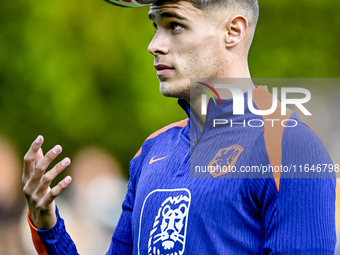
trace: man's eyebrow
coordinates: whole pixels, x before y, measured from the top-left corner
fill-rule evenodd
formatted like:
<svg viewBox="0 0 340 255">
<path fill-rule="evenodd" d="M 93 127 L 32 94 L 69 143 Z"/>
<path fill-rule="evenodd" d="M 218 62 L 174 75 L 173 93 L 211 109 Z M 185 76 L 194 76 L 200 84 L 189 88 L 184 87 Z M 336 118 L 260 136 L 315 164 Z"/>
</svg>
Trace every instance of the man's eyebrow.
<svg viewBox="0 0 340 255">
<path fill-rule="evenodd" d="M 160 15 L 161 18 L 176 18 L 181 20 L 185 20 L 188 21 L 188 19 L 184 16 L 183 16 L 180 14 L 176 12 L 170 11 L 165 11 L 167 12 L 162 12 Z M 149 19 L 152 21 L 156 19 L 156 14 L 152 11 L 150 11 L 148 15 Z"/>
</svg>

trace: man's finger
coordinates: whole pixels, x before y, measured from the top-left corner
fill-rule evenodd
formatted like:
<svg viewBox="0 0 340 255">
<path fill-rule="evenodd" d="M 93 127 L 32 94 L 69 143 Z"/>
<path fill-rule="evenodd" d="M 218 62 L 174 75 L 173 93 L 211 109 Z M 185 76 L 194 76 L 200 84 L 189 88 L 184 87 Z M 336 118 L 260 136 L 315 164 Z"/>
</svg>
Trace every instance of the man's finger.
<svg viewBox="0 0 340 255">
<path fill-rule="evenodd" d="M 39 185 L 40 181 L 51 162 L 61 153 L 62 149 L 63 148 L 59 145 L 56 145 L 56 146 L 46 153 L 46 155 L 36 164 L 30 179 L 29 182 L 30 182 L 30 186 L 35 186 L 35 187 Z"/>
<path fill-rule="evenodd" d="M 38 152 L 42 145 L 44 140 L 43 136 L 39 135 L 36 139 L 31 145 L 24 157 L 24 163 L 22 181 L 24 185 L 28 180 L 29 179 L 32 172 L 34 170 L 36 157 Z"/>
<path fill-rule="evenodd" d="M 46 209 L 52 202 L 53 202 L 56 197 L 60 195 L 63 190 L 65 190 L 72 181 L 72 178 L 69 176 L 67 176 L 54 187 L 50 190 L 50 192 L 42 199 L 42 203 Z"/>
<path fill-rule="evenodd" d="M 69 158 L 64 158 L 63 160 L 56 165 L 49 171 L 45 174 L 43 176 L 40 182 L 39 187 L 37 191 L 37 194 L 41 193 L 42 194 L 46 194 L 44 193 L 48 191 L 48 188 L 52 181 L 68 166 L 71 162 Z"/>
<path fill-rule="evenodd" d="M 35 162 L 37 163 L 38 162 L 44 157 L 42 148 L 39 148 L 38 153 L 37 151 Z"/>
</svg>

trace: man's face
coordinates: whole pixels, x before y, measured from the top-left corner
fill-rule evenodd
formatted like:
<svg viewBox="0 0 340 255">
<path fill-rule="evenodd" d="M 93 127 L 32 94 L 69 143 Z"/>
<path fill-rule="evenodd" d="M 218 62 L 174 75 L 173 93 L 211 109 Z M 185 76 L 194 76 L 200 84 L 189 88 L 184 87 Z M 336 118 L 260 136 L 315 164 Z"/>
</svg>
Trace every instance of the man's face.
<svg viewBox="0 0 340 255">
<path fill-rule="evenodd" d="M 190 96 L 190 78 L 202 78 L 223 77 L 223 51 L 225 50 L 223 42 L 223 35 L 219 22 L 211 13 L 207 13 L 192 6 L 190 2 L 184 1 L 180 1 L 175 3 L 165 3 L 159 6 L 151 5 L 149 15 L 150 18 L 156 28 L 155 36 L 151 42 L 148 49 L 151 54 L 155 56 L 154 65 L 157 70 L 157 75 L 160 82 L 160 90 L 163 95 L 173 97 L 189 100 Z"/>
</svg>

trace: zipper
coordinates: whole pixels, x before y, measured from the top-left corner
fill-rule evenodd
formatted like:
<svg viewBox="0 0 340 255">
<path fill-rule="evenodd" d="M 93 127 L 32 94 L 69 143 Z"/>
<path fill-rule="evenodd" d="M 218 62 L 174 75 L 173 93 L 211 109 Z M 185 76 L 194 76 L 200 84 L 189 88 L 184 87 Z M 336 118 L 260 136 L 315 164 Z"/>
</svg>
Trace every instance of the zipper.
<svg viewBox="0 0 340 255">
<path fill-rule="evenodd" d="M 186 169 L 185 168 L 190 157 L 199 143 L 199 142 L 202 138 L 205 132 L 207 123 L 205 121 L 204 126 L 202 132 L 200 130 L 196 125 L 194 125 L 195 130 L 196 128 L 196 133 L 200 134 L 198 135 L 200 136 L 196 139 L 195 139 L 193 143 L 191 143 L 191 138 L 190 141 L 190 150 L 185 157 L 184 161 L 183 162 L 179 168 L 177 175 L 177 176 L 181 176 L 184 175 Z M 193 120 L 193 124 L 196 124 L 195 123 Z M 190 130 L 189 131 L 191 134 Z M 191 126 L 190 127 L 191 129 Z M 190 166 L 189 167 L 190 169 Z"/>
</svg>

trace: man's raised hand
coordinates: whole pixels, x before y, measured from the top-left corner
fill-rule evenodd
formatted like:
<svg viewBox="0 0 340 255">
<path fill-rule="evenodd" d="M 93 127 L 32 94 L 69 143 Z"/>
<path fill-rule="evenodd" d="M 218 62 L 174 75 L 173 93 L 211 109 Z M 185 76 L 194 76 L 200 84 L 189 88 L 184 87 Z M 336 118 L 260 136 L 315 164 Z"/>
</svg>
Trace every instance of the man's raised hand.
<svg viewBox="0 0 340 255">
<path fill-rule="evenodd" d="M 70 176 L 66 177 L 51 189 L 50 185 L 57 175 L 63 171 L 70 163 L 70 158 L 65 158 L 54 166 L 50 171 L 46 172 L 47 168 L 56 157 L 61 153 L 62 149 L 61 145 L 57 145 L 49 151 L 48 151 L 44 157 L 41 147 L 44 139 L 40 134 L 32 144 L 30 148 L 24 157 L 24 165 L 22 178 L 22 182 L 24 186 L 23 190 L 28 204 L 30 218 L 33 224 L 39 229 L 50 229 L 57 223 L 56 213 L 55 198 L 60 195 L 63 190 L 71 183 L 72 179 Z"/>
</svg>

